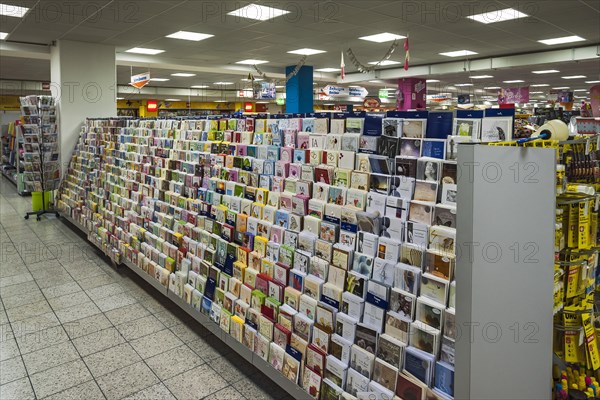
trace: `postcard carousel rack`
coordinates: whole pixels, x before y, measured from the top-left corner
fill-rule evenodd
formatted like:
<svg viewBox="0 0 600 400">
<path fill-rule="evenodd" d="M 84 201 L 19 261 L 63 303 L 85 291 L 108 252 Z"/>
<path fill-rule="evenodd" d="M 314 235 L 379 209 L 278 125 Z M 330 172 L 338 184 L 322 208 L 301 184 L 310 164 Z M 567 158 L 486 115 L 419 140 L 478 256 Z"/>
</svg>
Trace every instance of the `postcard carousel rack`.
<svg viewBox="0 0 600 400">
<path fill-rule="evenodd" d="M 28 220 L 30 216 L 35 215 L 37 221 L 41 221 L 41 216 L 45 214 L 55 214 L 58 218 L 59 212 L 49 205 L 48 192 L 53 193 L 60 185 L 60 167 L 58 133 L 56 115 L 55 98 L 51 96 L 42 96 L 33 95 L 20 98 L 22 116 L 24 123 L 19 126 L 22 132 L 24 152 L 23 156 L 24 180 L 26 189 L 32 192 L 32 200 L 39 193 L 41 197 L 41 210 L 27 212 L 24 218 Z"/>
</svg>

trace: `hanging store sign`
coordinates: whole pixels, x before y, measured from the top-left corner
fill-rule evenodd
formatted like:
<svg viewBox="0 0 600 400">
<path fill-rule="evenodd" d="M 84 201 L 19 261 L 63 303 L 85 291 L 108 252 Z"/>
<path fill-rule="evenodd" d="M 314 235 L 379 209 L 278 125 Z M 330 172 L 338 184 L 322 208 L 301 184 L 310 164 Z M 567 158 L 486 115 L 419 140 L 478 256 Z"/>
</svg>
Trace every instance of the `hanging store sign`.
<svg viewBox="0 0 600 400">
<path fill-rule="evenodd" d="M 501 89 L 498 94 L 498 104 L 506 104 L 525 103 L 529 102 L 529 87 L 519 87 L 517 88 L 509 88 Z"/>
<path fill-rule="evenodd" d="M 358 86 L 346 87 L 336 86 L 332 85 L 328 85 L 323 88 L 323 93 L 328 96 L 335 97 L 343 97 L 347 96 L 354 97 L 365 97 L 368 95 L 368 91 L 366 88 Z"/>
<path fill-rule="evenodd" d="M 130 85 L 136 88 L 140 89 L 147 85 L 150 81 L 150 74 L 151 73 L 147 72 L 145 73 L 131 76 L 131 78 Z"/>
</svg>

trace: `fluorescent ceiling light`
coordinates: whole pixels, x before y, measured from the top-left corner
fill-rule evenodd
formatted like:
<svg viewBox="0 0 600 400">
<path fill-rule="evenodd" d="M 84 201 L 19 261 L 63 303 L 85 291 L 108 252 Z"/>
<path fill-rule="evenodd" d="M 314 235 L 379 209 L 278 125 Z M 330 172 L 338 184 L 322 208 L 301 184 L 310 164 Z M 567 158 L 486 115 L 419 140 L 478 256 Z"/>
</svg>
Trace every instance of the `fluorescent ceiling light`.
<svg viewBox="0 0 600 400">
<path fill-rule="evenodd" d="M 169 81 L 169 79 L 167 78 L 151 78 L 150 81 L 163 82 Z"/>
<path fill-rule="evenodd" d="M 359 37 L 359 39 L 379 43 L 387 42 L 399 39 L 407 38 L 405 36 L 384 32 L 385 33 L 376 34 L 367 36 Z"/>
<path fill-rule="evenodd" d="M 539 40 L 538 42 L 548 45 L 553 45 L 569 43 L 583 41 L 587 40 L 583 38 L 578 36 L 568 36 L 566 37 L 562 37 L 549 39 Z"/>
<path fill-rule="evenodd" d="M 290 13 L 290 11 L 254 4 L 249 4 L 249 5 L 227 13 L 227 15 L 256 20 L 261 21 L 265 21 L 271 19 Z"/>
<path fill-rule="evenodd" d="M 318 54 L 326 52 L 327 51 L 313 49 L 309 48 L 303 48 L 295 50 L 286 52 L 292 54 L 307 55 L 311 55 Z"/>
<path fill-rule="evenodd" d="M 232 82 L 214 82 L 215 85 L 231 85 L 234 83 Z"/>
<path fill-rule="evenodd" d="M 554 87 L 551 89 L 556 90 L 563 90 L 570 89 L 570 87 Z"/>
<path fill-rule="evenodd" d="M 135 47 L 128 50 L 126 50 L 126 52 L 131 53 L 141 54 L 152 55 L 156 55 L 165 52 L 165 50 L 153 49 L 147 48 Z"/>
<path fill-rule="evenodd" d="M 563 76 L 562 79 L 583 79 L 587 77 L 583 75 L 573 75 L 571 76 Z"/>
<path fill-rule="evenodd" d="M 497 86 L 493 86 L 491 87 L 484 87 L 485 90 L 495 90 L 500 89 L 502 88 Z"/>
<path fill-rule="evenodd" d="M 219 102 L 219 103 L 223 102 L 227 102 L 227 100 L 216 100 L 213 102 Z"/>
<path fill-rule="evenodd" d="M 478 53 L 468 50 L 460 50 L 456 51 L 439 53 L 441 55 L 449 57 L 456 57 L 472 55 L 478 54 Z"/>
<path fill-rule="evenodd" d="M 284 88 L 287 86 L 283 85 L 276 85 L 275 88 Z"/>
<path fill-rule="evenodd" d="M 243 78 L 242 77 L 241 81 L 252 81 L 251 79 Z M 255 78 L 254 81 L 262 81 L 265 79 L 259 78 Z"/>
<path fill-rule="evenodd" d="M 542 94 L 546 92 L 541 91 L 531 91 L 528 93 L 533 94 Z"/>
<path fill-rule="evenodd" d="M 468 78 L 473 79 L 482 79 L 493 78 L 493 76 L 489 75 L 480 75 L 476 76 L 471 76 Z"/>
<path fill-rule="evenodd" d="M 173 101 L 171 102 L 181 101 L 180 99 L 172 98 L 168 98 L 164 100 L 167 101 Z"/>
<path fill-rule="evenodd" d="M 191 86 L 191 88 L 201 89 L 206 88 L 210 87 L 208 86 L 210 85 L 193 85 L 195 86 Z"/>
<path fill-rule="evenodd" d="M 532 73 L 537 74 L 542 74 L 557 73 L 561 71 L 557 70 L 551 69 L 549 70 L 544 70 L 532 71 Z"/>
<path fill-rule="evenodd" d="M 600 83 L 600 80 L 594 80 L 590 81 L 585 81 L 585 83 L 590 84 Z"/>
<path fill-rule="evenodd" d="M 194 32 L 184 31 L 180 31 L 176 32 L 166 36 L 168 38 L 179 39 L 183 40 L 196 41 L 200 41 L 214 36 L 215 35 Z"/>
<path fill-rule="evenodd" d="M 335 72 L 340 71 L 340 68 L 336 68 L 328 67 L 327 68 L 323 68 L 315 69 L 315 71 L 324 72 Z"/>
<path fill-rule="evenodd" d="M 267 104 L 270 102 L 266 101 L 257 101 L 256 104 Z"/>
<path fill-rule="evenodd" d="M 8 35 L 8 33 L 4 32 L 0 32 L 0 40 L 2 40 L 6 39 L 6 38 Z"/>
<path fill-rule="evenodd" d="M 525 81 L 521 80 L 507 80 L 502 82 L 506 83 L 522 83 Z"/>
<path fill-rule="evenodd" d="M 528 17 L 529 15 L 520 12 L 512 8 L 505 9 L 492 11 L 485 13 L 468 16 L 466 17 L 472 20 L 486 24 L 501 22 L 521 18 Z"/>
<path fill-rule="evenodd" d="M 122 97 L 116 97 L 116 100 L 123 100 L 126 98 Z"/>
<path fill-rule="evenodd" d="M 462 83 L 460 84 L 456 84 L 453 86 L 460 87 L 473 86 L 473 84 L 471 83 Z"/>
<path fill-rule="evenodd" d="M 429 79 L 425 81 L 427 82 L 425 83 L 436 83 L 440 82 L 439 80 L 435 79 Z"/>
<path fill-rule="evenodd" d="M 529 86 L 533 87 L 547 87 L 550 85 L 548 84 L 533 84 Z"/>
<path fill-rule="evenodd" d="M 4 4 L 0 3 L 0 15 L 5 16 L 20 18 L 22 18 L 29 10 L 29 8 L 8 4 Z"/>
<path fill-rule="evenodd" d="M 576 90 L 572 90 L 575 92 L 587 92 L 587 89 L 574 89 Z"/>
<path fill-rule="evenodd" d="M 247 60 L 242 60 L 235 63 L 237 64 L 239 64 L 254 65 L 268 63 L 269 61 L 264 60 L 252 59 L 245 59 Z"/>
<path fill-rule="evenodd" d="M 399 64 L 401 63 L 397 61 L 388 60 L 384 60 L 380 62 L 378 61 L 369 62 L 368 64 L 373 65 L 378 65 L 383 66 Z"/>
<path fill-rule="evenodd" d="M 382 81 L 380 80 L 371 80 L 367 82 L 374 83 L 382 83 Z"/>
<path fill-rule="evenodd" d="M 172 76 L 179 77 L 192 77 L 197 75 L 193 73 L 174 73 L 170 75 Z"/>
</svg>

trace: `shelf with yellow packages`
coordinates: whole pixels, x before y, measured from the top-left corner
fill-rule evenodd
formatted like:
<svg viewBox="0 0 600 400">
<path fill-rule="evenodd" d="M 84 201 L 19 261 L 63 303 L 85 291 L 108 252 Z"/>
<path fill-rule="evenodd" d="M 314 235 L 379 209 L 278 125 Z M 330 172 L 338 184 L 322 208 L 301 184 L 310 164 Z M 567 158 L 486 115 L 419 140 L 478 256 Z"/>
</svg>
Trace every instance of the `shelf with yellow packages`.
<svg viewBox="0 0 600 400">
<path fill-rule="evenodd" d="M 598 344 L 600 313 L 598 265 L 599 261 L 599 248 L 598 212 L 600 204 L 600 134 L 561 141 L 545 141 L 529 143 L 556 148 L 557 152 L 557 171 L 555 237 L 554 290 L 554 331 L 553 348 L 555 364 L 553 370 L 554 387 L 553 392 L 555 399 L 597 397 L 600 387 L 595 379 L 600 379 L 600 352 Z"/>
</svg>

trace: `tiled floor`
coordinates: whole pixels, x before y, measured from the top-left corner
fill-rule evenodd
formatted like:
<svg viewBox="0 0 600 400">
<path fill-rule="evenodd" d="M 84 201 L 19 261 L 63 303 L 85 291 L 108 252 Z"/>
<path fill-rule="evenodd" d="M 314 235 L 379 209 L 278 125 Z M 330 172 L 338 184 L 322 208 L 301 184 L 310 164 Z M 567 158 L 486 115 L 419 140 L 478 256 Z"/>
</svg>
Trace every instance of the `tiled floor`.
<svg viewBox="0 0 600 400">
<path fill-rule="evenodd" d="M 167 299 L 155 296 L 152 288 L 125 267 L 115 270 L 93 246 L 67 225 L 51 216 L 40 221 L 23 219 L 24 213 L 30 209 L 31 198 L 18 196 L 13 185 L 2 177 L 0 192 L 0 400 L 47 399 L 181 399 L 211 399 L 218 400 L 241 399 L 288 399 L 285 392 Z"/>
</svg>

